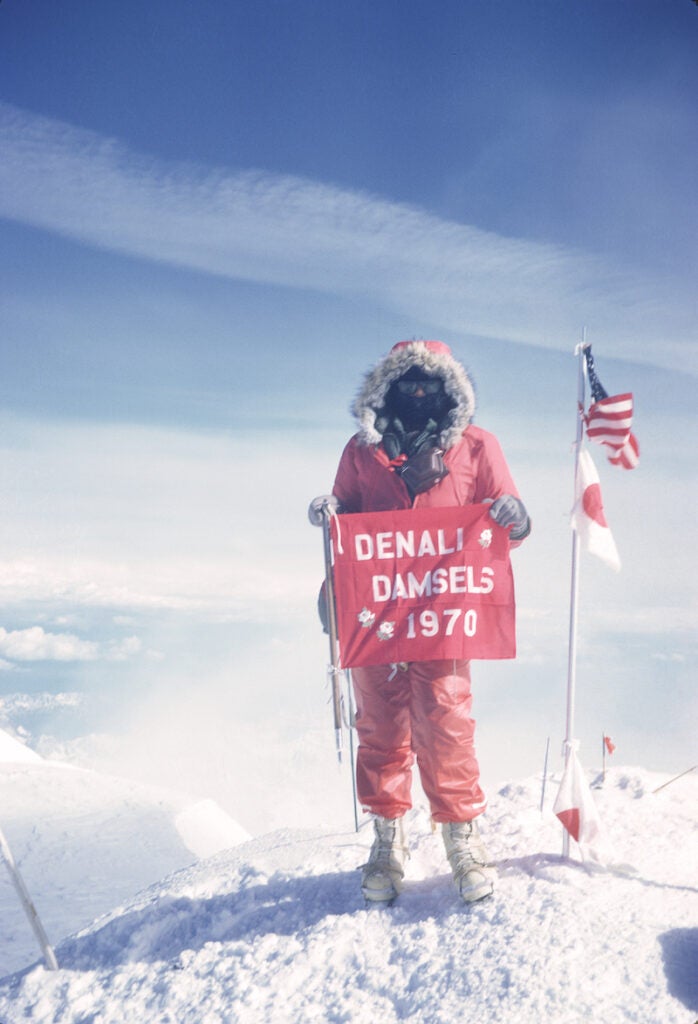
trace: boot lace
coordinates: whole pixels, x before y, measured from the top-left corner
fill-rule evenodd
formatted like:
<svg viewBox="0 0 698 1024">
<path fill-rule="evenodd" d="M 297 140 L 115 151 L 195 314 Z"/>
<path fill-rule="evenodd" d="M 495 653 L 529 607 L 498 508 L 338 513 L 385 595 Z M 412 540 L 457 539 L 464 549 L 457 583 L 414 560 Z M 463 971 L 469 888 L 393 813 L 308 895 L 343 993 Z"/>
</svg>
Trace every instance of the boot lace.
<svg viewBox="0 0 698 1024">
<path fill-rule="evenodd" d="M 372 873 L 381 871 L 400 870 L 399 856 L 402 851 L 397 823 L 392 823 L 388 825 L 375 826 L 375 838 L 370 853 L 368 862 L 362 867 L 370 869 Z"/>
<path fill-rule="evenodd" d="M 466 823 L 449 829 L 450 846 L 449 860 L 455 873 L 464 873 L 474 867 L 483 867 L 487 865 L 487 856 L 479 835 L 474 829 L 471 823 Z"/>
</svg>

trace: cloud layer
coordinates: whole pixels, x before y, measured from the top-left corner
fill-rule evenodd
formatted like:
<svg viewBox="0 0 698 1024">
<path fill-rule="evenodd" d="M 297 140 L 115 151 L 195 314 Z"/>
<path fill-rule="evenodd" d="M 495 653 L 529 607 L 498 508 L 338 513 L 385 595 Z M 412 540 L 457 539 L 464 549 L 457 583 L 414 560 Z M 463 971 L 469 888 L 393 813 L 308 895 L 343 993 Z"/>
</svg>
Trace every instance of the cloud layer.
<svg viewBox="0 0 698 1024">
<path fill-rule="evenodd" d="M 568 350 L 587 323 L 608 354 L 696 372 L 693 301 L 681 293 L 681 286 L 616 267 L 590 254 L 557 245 L 501 236 L 437 217 L 417 208 L 307 180 L 265 173 L 239 173 L 149 160 L 104 137 L 0 103 L 0 137 L 4 154 L 0 170 L 0 216 L 51 231 L 92 246 L 232 278 L 339 294 L 363 295 L 389 308 L 439 325 L 445 329 Z"/>
<path fill-rule="evenodd" d="M 60 633 L 48 632 L 38 625 L 28 628 L 10 631 L 0 627 L 0 655 L 14 662 L 43 661 L 81 662 L 105 659 L 119 661 L 125 660 L 140 651 L 142 645 L 135 635 L 119 642 L 114 641 L 104 644 L 83 640 L 74 634 L 64 632 Z"/>
</svg>

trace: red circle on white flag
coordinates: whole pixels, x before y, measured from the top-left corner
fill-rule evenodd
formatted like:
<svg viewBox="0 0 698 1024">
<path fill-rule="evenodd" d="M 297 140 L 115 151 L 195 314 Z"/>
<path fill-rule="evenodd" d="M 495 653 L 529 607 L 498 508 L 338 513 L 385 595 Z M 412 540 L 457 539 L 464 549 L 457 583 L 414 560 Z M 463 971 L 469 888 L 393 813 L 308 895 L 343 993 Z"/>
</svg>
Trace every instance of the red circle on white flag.
<svg viewBox="0 0 698 1024">
<path fill-rule="evenodd" d="M 608 527 L 603 508 L 600 485 L 597 483 L 593 483 L 584 490 L 582 502 L 584 511 L 588 517 L 603 527 Z"/>
</svg>

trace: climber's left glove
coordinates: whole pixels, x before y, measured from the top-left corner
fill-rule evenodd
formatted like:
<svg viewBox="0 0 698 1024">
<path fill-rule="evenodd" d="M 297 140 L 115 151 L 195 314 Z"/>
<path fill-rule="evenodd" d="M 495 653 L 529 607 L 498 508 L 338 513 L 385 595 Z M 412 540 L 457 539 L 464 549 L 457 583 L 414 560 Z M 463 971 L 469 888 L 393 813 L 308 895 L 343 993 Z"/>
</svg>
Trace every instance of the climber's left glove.
<svg viewBox="0 0 698 1024">
<path fill-rule="evenodd" d="M 493 502 L 488 513 L 499 526 L 506 528 L 511 527 L 510 538 L 514 540 L 524 539 L 530 532 L 531 526 L 530 519 L 523 503 L 519 498 L 507 494 L 500 497 Z"/>
</svg>

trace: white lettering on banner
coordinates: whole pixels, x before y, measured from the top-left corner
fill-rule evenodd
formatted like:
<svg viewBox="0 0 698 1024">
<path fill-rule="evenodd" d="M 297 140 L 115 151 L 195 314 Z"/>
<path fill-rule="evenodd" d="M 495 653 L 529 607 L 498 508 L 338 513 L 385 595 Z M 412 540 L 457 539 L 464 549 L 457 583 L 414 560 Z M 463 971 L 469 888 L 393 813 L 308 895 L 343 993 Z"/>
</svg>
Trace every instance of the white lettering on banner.
<svg viewBox="0 0 698 1024">
<path fill-rule="evenodd" d="M 389 559 L 405 557 L 420 557 L 452 554 L 464 550 L 464 529 L 458 526 L 449 538 L 445 529 L 439 529 L 435 531 L 423 530 L 417 539 L 413 530 L 402 532 L 398 531 L 379 532 L 374 536 L 368 533 L 356 534 L 354 539 L 356 560 L 363 561 L 374 559 Z"/>
<path fill-rule="evenodd" d="M 405 534 L 398 531 L 395 536 L 396 557 L 409 557 L 413 558 L 415 556 L 414 543 L 414 531 L 409 531 Z"/>
<path fill-rule="evenodd" d="M 372 537 L 367 534 L 357 534 L 355 538 L 355 547 L 357 560 L 365 560 L 370 559 L 373 555 Z"/>
<path fill-rule="evenodd" d="M 455 594 L 466 593 L 489 594 L 494 590 L 494 570 L 488 566 L 481 567 L 479 580 L 476 584 L 473 566 L 457 566 L 427 571 L 421 578 L 411 572 L 404 574 L 397 573 L 393 578 L 387 575 L 372 575 L 372 589 L 374 602 L 385 602 L 390 600 L 407 599 L 450 593 Z"/>
<path fill-rule="evenodd" d="M 394 551 L 390 546 L 393 538 L 393 534 L 388 532 L 389 533 L 378 533 L 376 536 L 376 553 L 378 558 L 389 558 L 394 557 Z"/>
<path fill-rule="evenodd" d="M 462 622 L 460 626 L 467 637 L 474 637 L 477 632 L 477 611 L 470 608 L 463 613 L 463 609 L 444 609 L 442 613 L 443 620 L 435 610 L 428 609 L 421 612 L 418 618 L 415 613 L 410 613 L 407 617 L 407 639 L 414 639 L 419 635 L 427 638 L 437 636 L 441 631 L 446 636 L 452 636 L 462 616 Z"/>
</svg>

